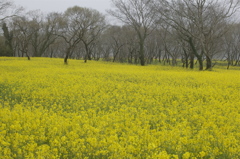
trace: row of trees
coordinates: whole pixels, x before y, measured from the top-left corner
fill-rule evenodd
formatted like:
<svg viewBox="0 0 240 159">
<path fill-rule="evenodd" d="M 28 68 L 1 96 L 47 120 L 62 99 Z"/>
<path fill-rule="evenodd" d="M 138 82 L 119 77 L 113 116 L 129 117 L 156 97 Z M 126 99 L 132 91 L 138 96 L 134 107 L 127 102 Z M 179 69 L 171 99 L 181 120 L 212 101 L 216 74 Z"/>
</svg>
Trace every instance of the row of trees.
<svg viewBox="0 0 240 159">
<path fill-rule="evenodd" d="M 240 65 L 240 24 L 234 16 L 237 12 L 239 7 L 239 0 L 178 0 L 112 0 L 112 3 L 115 8 L 108 11 L 109 15 L 113 16 L 122 22 L 122 25 L 110 25 L 106 20 L 106 16 L 93 9 L 85 8 L 76 6 L 69 8 L 63 13 L 51 13 L 44 15 L 39 11 L 31 11 L 23 15 L 17 14 L 19 10 L 10 16 L 4 16 L 1 20 L 3 33 L 0 39 L 0 55 L 6 56 L 33 57 L 60 57 L 64 58 L 64 63 L 68 63 L 68 58 L 73 58 L 82 59 L 86 62 L 93 59 L 97 60 L 101 59 L 109 61 L 129 62 L 144 65 L 156 61 L 173 65 L 177 65 L 179 58 L 184 67 L 194 68 L 195 62 L 193 61 L 198 61 L 199 70 L 204 70 L 203 62 L 206 61 L 206 69 L 210 69 L 214 66 L 213 59 L 225 59 L 228 63 L 228 67 L 231 65 Z M 0 2 L 0 14 L 13 5 L 6 1 Z"/>
</svg>

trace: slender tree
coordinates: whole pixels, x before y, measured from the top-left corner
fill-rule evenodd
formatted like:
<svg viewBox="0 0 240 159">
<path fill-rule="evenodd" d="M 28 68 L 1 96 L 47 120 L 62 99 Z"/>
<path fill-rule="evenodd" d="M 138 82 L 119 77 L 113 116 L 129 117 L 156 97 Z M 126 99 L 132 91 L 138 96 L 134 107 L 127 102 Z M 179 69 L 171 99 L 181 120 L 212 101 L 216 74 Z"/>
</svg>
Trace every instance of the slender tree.
<svg viewBox="0 0 240 159">
<path fill-rule="evenodd" d="M 68 59 L 69 57 L 73 52 L 79 42 L 80 42 L 81 38 L 81 27 L 79 21 L 79 14 L 80 14 L 77 9 L 77 7 L 73 8 L 68 8 L 63 15 L 59 14 L 55 16 L 58 16 L 58 25 L 59 29 L 58 36 L 62 38 L 66 44 L 64 62 L 66 64 L 68 64 Z"/>
<path fill-rule="evenodd" d="M 138 36 L 139 50 L 138 48 L 139 55 L 139 59 L 142 66 L 145 65 L 145 56 L 144 49 L 145 41 L 147 37 L 151 32 L 153 30 L 153 26 L 156 14 L 156 12 L 149 7 L 151 6 L 153 1 L 151 0 L 112 0 L 112 3 L 115 8 L 115 10 L 109 10 L 108 12 L 111 16 L 115 17 L 125 24 L 133 27 Z"/>
<path fill-rule="evenodd" d="M 96 10 L 87 8 L 75 7 L 71 9 L 73 10 L 77 10 L 77 11 L 79 14 L 79 22 L 81 31 L 80 38 L 82 43 L 83 43 L 85 50 L 85 54 L 84 61 L 87 62 L 87 60 L 91 60 L 92 58 L 92 51 L 94 47 L 95 42 L 96 42 L 106 27 L 105 16 Z"/>
</svg>

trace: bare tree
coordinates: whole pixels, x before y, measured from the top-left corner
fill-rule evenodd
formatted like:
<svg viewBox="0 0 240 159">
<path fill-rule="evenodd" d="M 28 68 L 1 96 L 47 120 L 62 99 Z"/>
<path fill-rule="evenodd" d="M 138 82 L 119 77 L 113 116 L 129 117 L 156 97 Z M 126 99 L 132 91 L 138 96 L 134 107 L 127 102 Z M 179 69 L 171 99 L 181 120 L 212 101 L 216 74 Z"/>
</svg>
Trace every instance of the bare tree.
<svg viewBox="0 0 240 159">
<path fill-rule="evenodd" d="M 123 34 L 124 34 L 121 26 L 112 26 L 110 27 L 106 30 L 105 35 L 108 35 L 108 43 L 111 47 L 111 51 L 113 58 L 112 62 L 113 61 L 114 63 L 117 59 L 117 56 L 119 56 L 120 50 L 125 44 L 126 46 L 126 42 L 122 39 L 124 39 Z"/>
<path fill-rule="evenodd" d="M 76 6 L 69 8 L 65 11 L 64 15 L 59 16 L 62 17 L 58 22 L 59 28 L 60 26 L 59 33 L 59 37 L 62 37 L 67 44 L 66 53 L 66 55 L 63 62 L 67 64 L 67 60 L 71 54 L 73 54 L 77 46 L 80 42 L 83 42 L 86 52 L 85 61 L 86 63 L 87 59 L 91 59 L 91 50 L 94 45 L 94 42 L 98 37 L 103 30 L 105 25 L 105 20 L 104 16 L 99 13 L 98 11 L 80 7 Z"/>
<path fill-rule="evenodd" d="M 151 6 L 153 1 L 151 0 L 112 0 L 112 3 L 115 8 L 115 10 L 109 10 L 108 13 L 114 17 L 115 17 L 125 24 L 133 27 L 136 32 L 138 36 L 139 50 L 139 57 L 141 65 L 145 65 L 145 60 L 144 47 L 145 41 L 150 32 L 152 31 L 155 18 L 156 14 L 156 12 L 149 7 Z"/>
<path fill-rule="evenodd" d="M 50 45 L 53 44 L 57 37 L 56 35 L 58 30 L 57 29 L 57 23 L 58 17 L 54 15 L 56 14 L 54 13 L 52 13 L 48 14 L 45 18 L 40 12 L 36 12 L 36 11 L 31 13 L 31 27 L 34 33 L 32 38 L 31 43 L 33 51 L 33 56 L 35 56 L 40 57 L 44 55 L 49 48 Z"/>
<path fill-rule="evenodd" d="M 66 48 L 65 53 L 64 63 L 67 64 L 69 56 L 72 54 L 75 48 L 80 41 L 81 39 L 81 27 L 79 23 L 79 15 L 78 11 L 72 8 L 68 8 L 65 12 L 65 14 L 63 15 L 59 14 L 55 16 L 58 16 L 58 23 L 59 31 L 58 36 L 62 38 L 65 42 L 67 44 Z"/>
<path fill-rule="evenodd" d="M 12 44 L 12 49 L 16 56 L 24 56 L 26 55 L 30 60 L 30 56 L 40 57 L 44 55 L 44 53 L 47 57 L 47 52 L 49 49 L 50 45 L 54 43 L 54 42 L 57 37 L 56 33 L 57 31 L 57 18 L 59 18 L 53 14 L 55 13 L 52 13 L 46 17 L 45 18 L 41 12 L 37 10 L 38 11 L 31 11 L 27 13 L 25 13 L 25 16 L 21 16 L 13 17 L 9 23 L 10 29 L 9 33 L 10 33 L 9 38 L 11 38 L 11 36 L 10 35 L 12 35 L 11 46 Z M 7 34 L 6 37 L 8 37 Z"/>
<path fill-rule="evenodd" d="M 122 31 L 123 37 L 122 35 L 124 42 L 125 40 L 126 46 L 125 44 L 120 54 L 121 59 L 122 63 L 124 60 L 122 60 L 128 58 L 128 63 L 133 63 L 138 64 L 140 59 L 139 58 L 139 50 L 138 52 L 139 45 L 139 41 L 138 36 L 136 32 L 131 26 L 125 25 L 123 26 L 122 27 Z"/>
<path fill-rule="evenodd" d="M 80 39 L 84 46 L 86 54 L 85 53 L 84 61 L 87 62 L 87 60 L 91 60 L 92 58 L 92 51 L 94 47 L 95 42 L 96 42 L 101 34 L 105 28 L 106 27 L 105 16 L 96 10 L 92 9 L 77 7 L 72 8 L 72 9 L 77 11 L 78 13 L 78 23 L 80 24 L 81 34 Z"/>
<path fill-rule="evenodd" d="M 229 69 L 230 65 L 233 66 L 240 65 L 240 25 L 239 23 L 237 24 L 231 25 L 228 32 L 224 37 L 224 45 L 223 45 L 225 50 L 223 58 L 228 61 L 227 62 L 228 64 L 227 69 Z"/>
<path fill-rule="evenodd" d="M 158 29 L 157 27 L 148 37 L 146 40 L 146 46 L 145 44 L 146 48 L 145 46 L 147 52 L 146 54 L 147 58 L 145 59 L 147 59 L 147 63 L 152 64 L 150 63 L 154 62 L 154 60 L 158 59 L 158 62 L 161 62 L 161 56 L 163 47 L 164 49 L 163 44 L 163 39 L 161 34 L 158 33 L 161 33 Z"/>
<path fill-rule="evenodd" d="M 239 4 L 239 0 L 226 0 L 222 1 L 214 0 L 191 0 L 193 1 L 185 0 L 173 0 L 169 1 L 165 0 L 156 0 L 155 7 L 160 14 L 161 19 L 176 30 L 181 38 L 188 42 L 193 54 L 197 57 L 199 64 L 199 69 L 202 70 L 203 68 L 203 54 L 206 58 L 207 64 L 205 69 L 212 69 L 212 58 L 214 54 L 216 47 L 218 43 L 217 39 L 221 38 L 225 34 L 227 30 L 227 25 L 231 17 L 238 9 Z"/>
<path fill-rule="evenodd" d="M 0 22 L 1 22 L 7 19 L 18 15 L 23 9 L 24 8 L 14 6 L 14 3 L 10 0 L 1 0 L 0 3 Z"/>
<path fill-rule="evenodd" d="M 22 58 L 25 54 L 28 58 L 29 61 L 30 59 L 30 54 L 29 52 L 30 48 L 31 40 L 33 36 L 34 32 L 31 28 L 31 22 L 27 16 L 22 16 L 24 17 L 14 17 L 11 24 L 13 32 L 13 42 L 15 46 L 14 47 L 16 52 L 18 52 L 18 56 L 22 56 Z"/>
<path fill-rule="evenodd" d="M 7 56 L 13 56 L 13 49 L 12 45 L 13 35 L 11 30 L 10 32 L 8 25 L 6 21 L 10 18 L 17 16 L 23 9 L 24 8 L 16 7 L 15 7 L 13 2 L 10 0 L 1 0 L 0 3 L 0 24 L 2 25 L 3 33 L 5 40 L 5 46 L 0 46 L 4 48 L 6 47 L 6 49 L 3 49 L 4 55 Z"/>
</svg>

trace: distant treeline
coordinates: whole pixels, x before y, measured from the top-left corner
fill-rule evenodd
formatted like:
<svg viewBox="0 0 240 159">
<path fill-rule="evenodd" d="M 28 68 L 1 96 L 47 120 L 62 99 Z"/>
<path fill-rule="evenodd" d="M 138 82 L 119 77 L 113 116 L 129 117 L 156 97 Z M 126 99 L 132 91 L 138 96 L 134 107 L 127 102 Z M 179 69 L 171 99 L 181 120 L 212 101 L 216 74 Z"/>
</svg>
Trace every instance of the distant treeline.
<svg viewBox="0 0 240 159">
<path fill-rule="evenodd" d="M 199 70 L 203 70 L 205 65 L 206 69 L 211 69 L 215 64 L 213 59 L 225 60 L 228 66 L 240 66 L 240 23 L 233 18 L 239 6 L 239 2 L 235 2 L 230 0 L 222 2 L 214 0 L 206 1 L 202 0 L 186 1 L 188 0 L 170 1 L 163 1 L 157 0 L 149 1 L 131 0 L 127 1 L 119 0 L 115 0 L 111 2 L 116 9 L 107 11 L 112 16 L 123 22 L 122 25 L 112 25 L 106 20 L 106 16 L 96 10 L 77 6 L 69 8 L 63 13 L 50 13 L 45 15 L 38 11 L 31 11 L 23 14 L 7 16 L 1 19 L 2 29 L 2 33 L 0 37 L 0 56 L 7 56 L 26 57 L 30 60 L 31 57 L 57 57 L 64 58 L 64 62 L 67 64 L 69 58 L 88 60 L 102 60 L 116 62 L 124 62 L 144 65 L 153 63 L 157 61 L 164 64 L 168 64 L 176 66 L 180 59 L 183 67 L 194 68 L 196 60 L 198 63 Z M 0 10 L 1 12 L 7 9 L 2 2 Z"/>
</svg>

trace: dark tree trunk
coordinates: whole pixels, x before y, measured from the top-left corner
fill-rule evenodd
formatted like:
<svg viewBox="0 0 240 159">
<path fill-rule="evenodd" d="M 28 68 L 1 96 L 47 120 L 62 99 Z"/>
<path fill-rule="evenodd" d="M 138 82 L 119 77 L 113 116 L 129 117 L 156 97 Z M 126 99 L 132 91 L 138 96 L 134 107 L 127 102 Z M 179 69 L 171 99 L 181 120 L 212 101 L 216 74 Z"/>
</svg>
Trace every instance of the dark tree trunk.
<svg viewBox="0 0 240 159">
<path fill-rule="evenodd" d="M 132 53 L 130 53 L 130 56 L 128 58 L 128 63 L 132 63 L 132 59 L 133 59 Z"/>
<path fill-rule="evenodd" d="M 53 53 L 54 53 L 53 49 L 51 49 L 50 54 L 50 58 L 53 58 Z"/>
<path fill-rule="evenodd" d="M 85 47 L 86 54 L 84 60 L 85 64 L 87 61 L 87 60 L 91 60 L 91 56 L 89 48 L 89 44 L 88 44 L 85 42 L 83 42 Z"/>
<path fill-rule="evenodd" d="M 199 63 L 199 70 L 203 70 L 203 64 L 202 55 L 200 55 L 198 54 L 196 49 L 194 45 L 191 36 L 189 39 L 189 43 L 192 50 L 192 53 L 196 56 Z"/>
<path fill-rule="evenodd" d="M 194 54 L 192 52 L 190 55 L 190 69 L 194 69 Z"/>
<path fill-rule="evenodd" d="M 235 66 L 239 65 L 240 59 L 240 53 L 236 59 L 234 66 Z"/>
<path fill-rule="evenodd" d="M 64 64 L 68 64 L 68 60 L 71 48 L 68 48 L 66 52 L 66 55 L 64 59 Z"/>
<path fill-rule="evenodd" d="M 135 53 L 135 49 L 128 48 L 129 53 L 128 58 L 128 62 L 132 64 L 133 62 L 134 55 Z"/>
<path fill-rule="evenodd" d="M 135 64 L 138 64 L 138 56 L 135 56 L 134 61 Z"/>
<path fill-rule="evenodd" d="M 185 61 L 184 57 L 183 55 L 181 59 L 182 63 L 182 67 L 185 67 L 186 62 Z"/>
<path fill-rule="evenodd" d="M 114 63 L 119 52 L 119 48 L 114 55 L 113 60 Z"/>
<path fill-rule="evenodd" d="M 88 49 L 88 53 L 87 54 L 88 60 L 92 60 L 92 54 L 91 50 Z"/>
<path fill-rule="evenodd" d="M 158 60 L 161 64 L 161 50 L 159 50 L 158 53 Z"/>
<path fill-rule="evenodd" d="M 184 57 L 186 58 L 185 63 L 185 67 L 188 68 L 189 66 L 188 60 L 188 56 Z"/>
<path fill-rule="evenodd" d="M 150 60 L 150 64 L 153 63 L 153 57 L 151 57 Z"/>
<path fill-rule="evenodd" d="M 172 57 L 172 66 L 177 66 L 177 61 L 175 57 Z"/>
<path fill-rule="evenodd" d="M 166 61 L 166 52 L 165 55 L 164 55 L 162 60 L 164 65 L 165 65 Z"/>
<path fill-rule="evenodd" d="M 206 56 L 206 70 L 211 70 L 212 68 L 212 61 L 210 57 L 208 56 Z"/>
<path fill-rule="evenodd" d="M 227 69 L 229 69 L 229 67 L 231 64 L 230 57 L 230 53 L 228 51 L 227 56 L 227 63 L 228 61 Z"/>
<path fill-rule="evenodd" d="M 227 69 L 229 69 L 231 63 L 228 61 Z"/>
<path fill-rule="evenodd" d="M 197 56 L 197 57 L 199 64 L 199 70 L 203 70 L 203 63 L 202 56 Z"/>
<path fill-rule="evenodd" d="M 170 57 L 169 56 L 171 55 L 167 54 L 167 59 L 166 59 L 168 64 L 170 65 L 171 64 Z"/>
<path fill-rule="evenodd" d="M 30 60 L 30 57 L 28 53 L 26 52 L 27 59 Z"/>
<path fill-rule="evenodd" d="M 144 50 L 144 41 L 142 40 L 141 39 L 139 44 L 140 46 L 139 54 L 139 58 L 141 66 L 144 66 L 145 64 Z"/>
<path fill-rule="evenodd" d="M 67 53 L 64 59 L 64 64 L 68 64 L 68 55 Z"/>
<path fill-rule="evenodd" d="M 189 58 L 189 54 L 188 54 L 186 49 L 183 47 L 184 54 L 182 58 L 183 58 L 182 62 L 183 60 L 183 68 L 185 66 L 187 69 L 189 66 L 189 61 L 188 63 Z"/>
</svg>

